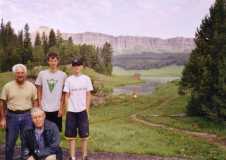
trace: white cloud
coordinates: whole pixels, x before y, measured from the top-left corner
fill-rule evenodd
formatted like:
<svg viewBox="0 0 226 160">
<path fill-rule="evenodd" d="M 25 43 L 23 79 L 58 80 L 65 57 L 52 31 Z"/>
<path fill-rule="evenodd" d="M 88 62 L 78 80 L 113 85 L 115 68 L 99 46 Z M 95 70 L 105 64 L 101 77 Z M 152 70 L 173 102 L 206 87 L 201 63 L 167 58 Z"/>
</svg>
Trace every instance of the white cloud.
<svg viewBox="0 0 226 160">
<path fill-rule="evenodd" d="M 27 21 L 33 30 L 34 29 L 42 25 L 46 25 L 67 32 L 77 32 L 92 31 L 101 32 L 118 35 L 122 34 L 154 36 L 167 37 L 175 36 L 179 35 L 190 36 L 194 35 L 194 30 L 200 23 L 202 17 L 208 13 L 208 9 L 214 2 L 214 0 L 142 0 L 0 0 L 0 17 L 4 17 L 6 20 L 10 20 L 17 29 L 21 29 Z"/>
</svg>

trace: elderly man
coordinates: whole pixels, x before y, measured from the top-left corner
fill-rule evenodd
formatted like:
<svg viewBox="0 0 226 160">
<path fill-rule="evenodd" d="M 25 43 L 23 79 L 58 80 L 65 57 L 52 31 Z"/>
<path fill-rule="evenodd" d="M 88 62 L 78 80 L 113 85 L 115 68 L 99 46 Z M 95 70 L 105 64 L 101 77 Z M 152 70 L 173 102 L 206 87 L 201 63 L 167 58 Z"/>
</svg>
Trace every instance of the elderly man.
<svg viewBox="0 0 226 160">
<path fill-rule="evenodd" d="M 22 136 L 23 142 L 22 159 L 25 160 L 57 160 L 55 159 L 61 160 L 62 158 L 62 154 L 61 149 L 59 145 L 60 141 L 60 136 L 59 131 L 55 123 L 45 120 L 45 112 L 40 108 L 34 107 L 36 108 L 32 108 L 31 113 L 33 123 L 33 127 L 29 127 L 25 129 Z"/>
<path fill-rule="evenodd" d="M 15 144 L 19 135 L 19 133 L 21 138 L 21 134 L 25 127 L 30 126 L 32 126 L 32 123 L 30 113 L 30 109 L 35 105 L 37 105 L 37 91 L 35 86 L 30 82 L 26 80 L 27 70 L 26 66 L 22 64 L 18 64 L 14 66 L 13 66 L 12 70 L 15 74 L 15 80 L 12 81 L 5 84 L 2 90 L 0 97 L 0 128 L 6 128 L 6 139 L 5 144 L 6 142 L 5 153 L 5 159 L 8 160 L 12 160 L 14 151 Z"/>
</svg>

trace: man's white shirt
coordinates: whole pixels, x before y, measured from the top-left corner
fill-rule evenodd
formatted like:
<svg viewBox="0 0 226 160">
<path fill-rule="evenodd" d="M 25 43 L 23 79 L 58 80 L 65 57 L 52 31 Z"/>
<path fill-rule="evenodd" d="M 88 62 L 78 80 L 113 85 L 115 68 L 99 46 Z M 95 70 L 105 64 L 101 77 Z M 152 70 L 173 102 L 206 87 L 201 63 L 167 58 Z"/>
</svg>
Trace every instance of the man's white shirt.
<svg viewBox="0 0 226 160">
<path fill-rule="evenodd" d="M 64 83 L 67 76 L 64 72 L 60 71 L 59 70 L 55 72 L 51 72 L 48 70 L 44 70 L 39 73 L 37 78 L 35 84 L 42 87 L 42 96 L 41 105 L 44 111 L 49 112 L 54 112 L 59 110 L 62 94 Z"/>
<path fill-rule="evenodd" d="M 85 110 L 86 108 L 86 96 L 87 92 L 91 91 L 93 90 L 93 86 L 91 80 L 88 76 L 84 75 L 78 75 L 80 76 L 72 75 L 66 79 L 63 91 L 67 93 L 69 93 L 68 108 L 66 109 L 70 112 L 80 112 Z"/>
</svg>

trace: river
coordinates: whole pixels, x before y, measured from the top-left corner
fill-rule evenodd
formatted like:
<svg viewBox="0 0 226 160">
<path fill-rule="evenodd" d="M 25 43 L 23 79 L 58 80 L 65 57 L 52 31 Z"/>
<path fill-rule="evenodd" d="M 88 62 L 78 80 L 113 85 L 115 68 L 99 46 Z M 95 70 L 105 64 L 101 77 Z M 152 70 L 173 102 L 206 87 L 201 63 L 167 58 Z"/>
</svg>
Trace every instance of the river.
<svg viewBox="0 0 226 160">
<path fill-rule="evenodd" d="M 120 87 L 114 88 L 113 91 L 113 95 L 128 94 L 128 95 L 133 94 L 144 95 L 151 94 L 155 89 L 157 87 L 168 82 L 175 80 L 179 80 L 181 78 L 179 77 L 149 77 L 145 76 L 140 78 L 146 82 L 141 84 L 128 85 Z"/>
</svg>

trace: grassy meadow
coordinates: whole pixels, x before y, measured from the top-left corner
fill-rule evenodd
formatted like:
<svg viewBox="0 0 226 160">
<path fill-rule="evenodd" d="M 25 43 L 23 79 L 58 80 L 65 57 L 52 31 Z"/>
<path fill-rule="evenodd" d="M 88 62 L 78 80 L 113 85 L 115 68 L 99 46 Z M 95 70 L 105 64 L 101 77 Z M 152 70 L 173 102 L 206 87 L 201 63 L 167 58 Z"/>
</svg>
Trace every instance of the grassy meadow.
<svg viewBox="0 0 226 160">
<path fill-rule="evenodd" d="M 178 82 L 173 82 L 158 88 L 154 94 L 147 96 L 141 96 L 135 99 L 131 96 L 118 96 L 110 97 L 106 103 L 92 109 L 90 118 L 91 126 L 91 140 L 90 142 L 92 151 L 123 152 L 141 154 L 146 154 L 177 157 L 181 157 L 198 160 L 215 159 L 226 159 L 226 151 L 220 147 L 198 138 L 182 133 L 174 131 L 170 131 L 162 128 L 154 128 L 132 120 L 132 115 L 136 114 L 140 119 L 140 117 L 149 122 L 153 122 L 159 124 L 165 124 L 168 126 L 178 128 L 183 128 L 187 130 L 214 133 L 221 136 L 223 140 L 226 130 L 223 124 L 214 123 L 201 118 L 193 117 L 185 117 L 177 119 L 171 118 L 167 118 L 167 115 L 177 114 L 185 112 L 185 108 L 188 97 L 184 97 L 177 94 Z M 154 119 L 149 115 L 157 115 L 156 114 L 163 116 Z"/>
<path fill-rule="evenodd" d="M 141 76 L 158 77 L 180 77 L 182 73 L 183 67 L 184 66 L 176 66 L 172 65 L 174 66 L 168 66 L 160 68 L 155 69 L 143 70 L 126 70 L 122 68 L 118 67 L 114 67 L 113 70 L 113 74 L 118 75 L 134 75 L 132 74 L 137 73 L 141 75 Z"/>
<path fill-rule="evenodd" d="M 134 98 L 128 95 L 124 95 L 116 96 L 108 95 L 104 104 L 92 107 L 90 115 L 90 131 L 89 152 L 95 152 L 102 151 L 106 152 L 127 153 L 154 155 L 172 157 L 180 157 L 195 160 L 226 160 L 226 152 L 225 148 L 196 137 L 177 131 L 171 131 L 164 128 L 151 127 L 133 120 L 133 115 L 137 115 L 138 118 L 150 123 L 163 124 L 170 127 L 193 131 L 212 133 L 216 134 L 224 140 L 225 138 L 226 129 L 223 124 L 215 123 L 202 118 L 194 117 L 171 117 L 168 115 L 183 114 L 186 112 L 185 106 L 189 97 L 187 96 L 181 96 L 177 94 L 178 85 L 178 81 L 174 81 L 158 87 L 154 93 L 150 95 L 140 96 Z M 134 81 L 129 74 L 122 76 L 104 76 L 96 73 L 91 70 L 86 70 L 85 72 L 98 82 L 100 82 L 106 88 L 111 90 L 113 87 L 123 85 L 130 83 L 140 83 L 140 81 Z M 8 78 L 12 78 L 9 73 L 1 73 L 0 76 L 1 80 L 7 81 Z M 150 70 L 149 75 L 157 76 L 157 74 L 163 76 L 166 72 L 160 71 L 152 74 Z M 67 143 L 62 134 L 62 146 L 66 147 Z M 0 143 L 3 143 L 3 129 L 0 132 Z M 167 77 L 168 76 L 172 76 L 173 68 L 167 71 Z M 174 75 L 178 76 L 180 68 L 175 69 L 178 73 Z"/>
</svg>

